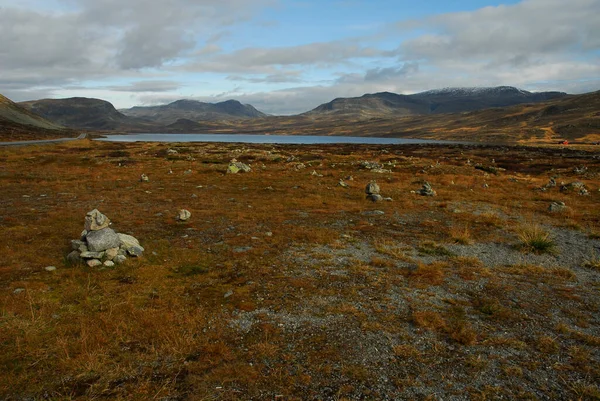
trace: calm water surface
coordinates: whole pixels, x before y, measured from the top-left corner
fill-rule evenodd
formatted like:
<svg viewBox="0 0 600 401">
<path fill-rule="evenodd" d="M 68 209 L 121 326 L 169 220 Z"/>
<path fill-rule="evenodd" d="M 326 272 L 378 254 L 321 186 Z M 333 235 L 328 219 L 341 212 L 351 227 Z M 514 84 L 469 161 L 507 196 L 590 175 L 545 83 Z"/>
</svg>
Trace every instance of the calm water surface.
<svg viewBox="0 0 600 401">
<path fill-rule="evenodd" d="M 277 135 L 213 134 L 129 134 L 127 135 L 107 135 L 103 138 L 96 139 L 102 141 L 125 142 L 211 142 L 234 143 L 277 144 L 457 144 L 461 142 L 398 138 L 357 137 L 337 136 L 302 136 L 298 135 L 288 136 Z"/>
</svg>

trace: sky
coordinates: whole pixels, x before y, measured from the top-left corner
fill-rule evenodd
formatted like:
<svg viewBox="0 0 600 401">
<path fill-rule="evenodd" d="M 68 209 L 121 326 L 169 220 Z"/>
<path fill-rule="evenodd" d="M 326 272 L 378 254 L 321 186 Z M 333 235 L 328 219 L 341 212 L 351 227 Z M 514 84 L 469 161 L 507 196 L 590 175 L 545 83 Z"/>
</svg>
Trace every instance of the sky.
<svg viewBox="0 0 600 401">
<path fill-rule="evenodd" d="M 164 104 L 183 98 L 211 102 L 235 99 L 268 113 L 277 115 L 301 113 L 339 97 L 349 97 L 384 91 L 406 94 L 447 87 L 474 87 L 508 85 L 531 91 L 557 90 L 574 94 L 600 90 L 600 0 L 431 0 L 427 1 L 381 0 L 0 0 L 0 93 L 15 101 L 82 96 L 107 100 L 118 108 Z"/>
</svg>

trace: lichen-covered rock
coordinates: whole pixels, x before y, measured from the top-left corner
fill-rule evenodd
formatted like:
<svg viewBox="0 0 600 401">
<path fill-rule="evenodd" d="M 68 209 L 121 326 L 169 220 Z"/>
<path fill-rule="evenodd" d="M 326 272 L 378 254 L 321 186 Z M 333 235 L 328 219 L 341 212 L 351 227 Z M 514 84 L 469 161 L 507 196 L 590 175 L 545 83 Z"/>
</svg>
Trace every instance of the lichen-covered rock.
<svg viewBox="0 0 600 401">
<path fill-rule="evenodd" d="M 81 257 L 80 258 L 80 253 L 76 250 L 74 250 L 68 254 L 66 258 L 67 263 L 71 265 L 75 265 L 79 264 L 83 261 Z"/>
<path fill-rule="evenodd" d="M 237 161 L 236 159 L 232 159 L 230 162 L 227 170 L 226 173 L 231 174 L 235 174 L 241 172 L 250 172 L 251 170 L 250 166 L 247 165 L 243 163 Z"/>
<path fill-rule="evenodd" d="M 89 251 L 85 252 L 81 252 L 79 256 L 84 259 L 101 259 L 105 256 L 105 252 L 94 252 Z"/>
<path fill-rule="evenodd" d="M 101 252 L 111 248 L 119 247 L 121 242 L 119 237 L 115 231 L 109 228 L 105 228 L 101 230 L 92 231 L 87 234 L 86 239 L 88 246 L 89 250 L 93 252 Z"/>
<path fill-rule="evenodd" d="M 110 220 L 106 216 L 96 209 L 88 212 L 85 218 L 85 230 L 89 232 L 90 231 L 94 231 L 101 230 L 108 227 L 110 224 Z M 87 238 L 87 232 L 86 235 Z"/>
<path fill-rule="evenodd" d="M 127 253 L 132 256 L 139 257 L 143 255 L 144 250 L 145 249 L 140 246 L 134 246 L 127 248 Z"/>
<path fill-rule="evenodd" d="M 117 247 L 113 248 L 111 248 L 107 250 L 106 249 L 105 255 L 107 260 L 111 260 L 112 261 L 118 254 L 119 248 Z"/>
<path fill-rule="evenodd" d="M 121 246 L 125 248 L 125 249 L 129 248 L 133 246 L 140 246 L 138 239 L 130 235 L 119 233 L 117 235 L 119 239 L 119 244 L 115 247 L 117 248 Z"/>
<path fill-rule="evenodd" d="M 116 264 L 112 261 L 108 260 L 103 263 L 103 265 L 106 267 L 114 267 L 115 265 Z"/>
<path fill-rule="evenodd" d="M 113 262 L 117 264 L 121 264 L 125 262 L 127 258 L 123 255 L 117 255 L 113 260 Z"/>
</svg>

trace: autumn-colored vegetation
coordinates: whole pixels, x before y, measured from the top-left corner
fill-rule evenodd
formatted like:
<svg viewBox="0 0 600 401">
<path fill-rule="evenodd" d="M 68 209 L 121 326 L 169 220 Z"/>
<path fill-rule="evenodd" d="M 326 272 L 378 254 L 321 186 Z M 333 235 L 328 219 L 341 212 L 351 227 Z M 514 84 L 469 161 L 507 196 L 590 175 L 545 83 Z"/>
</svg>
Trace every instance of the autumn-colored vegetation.
<svg viewBox="0 0 600 401">
<path fill-rule="evenodd" d="M 600 399 L 600 303 L 598 257 L 600 159 L 593 149 L 463 146 L 170 144 L 114 143 L 84 140 L 60 144 L 0 149 L 0 248 L 0 398 L 8 400 L 37 399 L 287 400 L 420 399 Z M 71 240 L 79 237 L 86 212 L 96 208 L 108 216 L 118 231 L 135 235 L 146 249 L 143 257 L 113 268 L 100 269 L 65 264 Z M 552 252 L 542 252 L 538 245 L 524 246 L 523 234 L 533 225 L 552 239 Z M 374 179 L 390 202 L 373 203 L 365 199 L 364 186 Z M 582 181 L 588 189 L 589 196 L 560 190 L 560 182 Z M 251 165 L 252 173 L 224 174 L 231 158 Z M 365 159 L 383 164 L 391 173 L 375 173 L 360 166 Z M 427 198 L 414 193 L 427 180 L 438 194 Z M 565 201 L 568 213 L 548 212 L 550 201 Z M 182 207 L 192 212 L 191 220 L 181 223 L 174 218 Z M 474 167 L 478 165 L 499 167 L 497 175 Z M 552 176 L 559 185 L 542 190 Z M 573 167 L 586 165 L 585 173 L 574 173 Z M 149 175 L 150 182 L 139 182 L 141 173 Z M 338 185 L 341 177 L 349 188 Z"/>
</svg>

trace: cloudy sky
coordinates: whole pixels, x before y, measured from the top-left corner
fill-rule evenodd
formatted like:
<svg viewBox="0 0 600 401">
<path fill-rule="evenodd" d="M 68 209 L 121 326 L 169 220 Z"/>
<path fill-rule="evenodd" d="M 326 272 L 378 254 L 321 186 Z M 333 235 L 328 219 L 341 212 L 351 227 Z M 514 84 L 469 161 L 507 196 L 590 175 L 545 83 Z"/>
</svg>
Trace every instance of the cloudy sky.
<svg viewBox="0 0 600 401">
<path fill-rule="evenodd" d="M 382 91 L 408 94 L 441 87 L 510 85 L 533 91 L 552 90 L 581 93 L 600 89 L 600 0 L 432 0 L 426 1 L 398 0 L 0 0 L 0 93 L 16 101 L 79 96 L 103 98 L 119 108 L 166 103 L 183 98 L 214 102 L 236 99 L 273 115 L 304 112 L 332 99 Z"/>
</svg>

